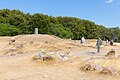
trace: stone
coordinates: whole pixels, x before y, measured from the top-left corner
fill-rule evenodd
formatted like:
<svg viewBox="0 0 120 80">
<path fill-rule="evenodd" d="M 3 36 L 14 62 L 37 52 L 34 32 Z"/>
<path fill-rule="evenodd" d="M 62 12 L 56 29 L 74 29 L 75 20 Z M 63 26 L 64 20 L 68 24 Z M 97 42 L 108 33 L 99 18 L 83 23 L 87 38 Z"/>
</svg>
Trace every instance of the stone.
<svg viewBox="0 0 120 80">
<path fill-rule="evenodd" d="M 80 43 L 85 44 L 86 42 L 84 37 L 82 37 Z"/>
<path fill-rule="evenodd" d="M 15 56 L 17 54 L 12 53 L 14 54 L 10 54 L 10 56 Z"/>
<path fill-rule="evenodd" d="M 15 41 L 15 39 L 13 39 L 9 41 L 9 44 L 13 44 Z"/>
<path fill-rule="evenodd" d="M 23 52 L 22 51 L 18 51 L 17 54 L 23 54 Z"/>
<path fill-rule="evenodd" d="M 10 51 L 13 52 L 18 50 L 15 48 L 11 48 Z"/>
<path fill-rule="evenodd" d="M 43 49 L 41 50 L 40 51 L 40 52 L 32 56 L 33 60 L 38 59 L 40 59 L 44 56 L 45 52 Z"/>
<path fill-rule="evenodd" d="M 109 42 L 109 41 L 107 38 L 106 43 L 107 46 Z"/>
<path fill-rule="evenodd" d="M 19 48 L 23 48 L 23 44 L 17 44 L 16 47 Z"/>
<path fill-rule="evenodd" d="M 69 60 L 68 56 L 70 56 L 70 52 L 67 52 L 63 54 L 59 52 L 58 51 L 58 56 L 62 62 Z"/>
<path fill-rule="evenodd" d="M 40 52 L 34 55 L 33 54 L 33 58 L 32 56 L 33 60 L 38 59 L 40 59 L 44 61 L 49 60 L 53 60 L 54 59 L 53 54 L 54 53 L 49 52 L 51 53 L 47 53 L 43 50 L 40 51 Z"/>
<path fill-rule="evenodd" d="M 35 34 L 38 34 L 38 28 L 35 28 Z"/>
<path fill-rule="evenodd" d="M 102 44 L 102 40 L 99 38 L 98 38 L 96 46 L 97 46 L 97 52 L 99 53 L 100 52 L 100 48 Z"/>
<path fill-rule="evenodd" d="M 102 45 L 102 41 L 101 38 L 98 38 L 96 46 L 97 44 L 97 46 L 100 45 L 101 46 Z"/>
<path fill-rule="evenodd" d="M 33 55 L 33 59 L 40 59 L 41 58 L 41 54 L 40 53 L 36 53 L 38 54 Z"/>
<path fill-rule="evenodd" d="M 94 66 L 91 64 L 85 64 L 82 68 L 83 70 L 88 71 L 94 70 Z"/>
<path fill-rule="evenodd" d="M 43 59 L 43 61 L 47 60 L 51 60 L 55 59 L 51 56 L 45 56 L 41 58 Z"/>
<path fill-rule="evenodd" d="M 113 40 L 111 40 L 110 43 L 111 47 L 113 44 Z"/>
<path fill-rule="evenodd" d="M 96 53 L 94 52 L 85 52 L 86 55 L 94 55 Z"/>
<path fill-rule="evenodd" d="M 110 51 L 104 56 L 109 57 L 115 57 L 115 52 L 112 48 L 111 51 Z"/>
<path fill-rule="evenodd" d="M 102 71 L 101 72 L 101 73 L 106 74 L 112 75 L 116 74 L 116 70 L 114 68 L 110 67 L 103 67 Z"/>
<path fill-rule="evenodd" d="M 103 70 L 103 67 L 100 65 L 95 65 L 94 70 L 101 71 Z"/>
</svg>

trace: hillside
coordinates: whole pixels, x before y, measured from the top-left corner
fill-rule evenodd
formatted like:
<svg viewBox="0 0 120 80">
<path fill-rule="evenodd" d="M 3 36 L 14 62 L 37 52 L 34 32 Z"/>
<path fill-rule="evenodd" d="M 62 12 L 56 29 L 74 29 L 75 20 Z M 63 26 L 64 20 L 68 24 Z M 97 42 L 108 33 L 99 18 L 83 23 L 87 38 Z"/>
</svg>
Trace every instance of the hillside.
<svg viewBox="0 0 120 80">
<path fill-rule="evenodd" d="M 114 46 L 107 45 L 107 47 L 104 43 L 104 45 L 101 49 L 101 51 L 100 53 L 96 53 L 96 49 L 95 44 L 96 46 L 96 40 L 86 40 L 87 43 L 85 45 L 81 45 L 80 42 L 81 41 L 73 40 L 69 40 L 61 39 L 57 37 L 48 35 L 44 35 L 38 34 L 40 35 L 20 35 L 12 37 L 0 37 L 0 79 L 3 80 L 109 80 L 119 80 L 120 78 L 120 73 L 119 75 L 120 67 L 119 68 L 120 59 L 116 57 L 118 56 L 120 52 L 119 50 L 120 44 L 118 43 L 114 43 Z M 32 56 L 40 52 L 41 49 L 45 49 L 44 50 L 49 53 L 51 52 L 55 52 L 57 54 L 56 52 L 58 51 L 62 53 L 67 52 L 69 51 L 71 56 L 69 60 L 64 62 L 58 61 L 60 60 L 47 61 L 43 61 L 39 60 L 37 61 L 32 59 Z M 100 65 L 104 67 L 108 67 L 110 66 L 114 68 L 118 72 L 114 75 L 108 74 L 103 74 L 98 71 L 85 71 L 81 70 L 82 65 L 83 67 L 84 61 L 86 64 L 87 60 L 91 60 L 89 61 L 94 65 Z M 106 53 L 110 51 L 112 49 L 114 49 L 116 52 L 115 57 L 117 58 L 110 59 L 105 57 Z M 10 42 L 11 40 L 15 40 L 15 42 L 11 43 Z M 95 54 L 94 54 L 90 52 L 95 52 Z"/>
<path fill-rule="evenodd" d="M 2 9 L 1 11 L 0 9 L 0 36 L 12 36 L 28 34 L 33 34 L 35 28 L 38 28 L 39 34 L 48 34 L 57 36 L 64 39 L 80 40 L 83 36 L 88 39 L 97 39 L 98 37 L 98 36 L 102 39 L 109 39 L 109 40 L 113 39 L 115 41 L 119 41 L 120 39 L 120 31 L 119 27 L 116 27 L 108 28 L 102 25 L 99 25 L 92 21 L 88 20 L 86 20 L 74 17 L 68 17 L 70 16 L 63 17 L 59 16 L 55 17 L 43 14 L 37 13 L 38 14 L 33 14 L 25 13 L 19 10 Z"/>
</svg>

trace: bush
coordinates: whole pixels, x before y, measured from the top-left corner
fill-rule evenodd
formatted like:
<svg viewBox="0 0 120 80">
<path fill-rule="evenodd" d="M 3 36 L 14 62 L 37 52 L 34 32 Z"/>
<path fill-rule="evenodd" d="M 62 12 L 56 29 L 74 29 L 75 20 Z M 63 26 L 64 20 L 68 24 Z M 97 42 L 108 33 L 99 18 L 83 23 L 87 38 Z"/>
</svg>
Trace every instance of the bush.
<svg viewBox="0 0 120 80">
<path fill-rule="evenodd" d="M 57 36 L 61 38 L 66 38 L 66 39 L 74 37 L 73 36 L 73 35 L 70 29 L 68 28 L 66 28 L 59 24 L 51 24 L 48 30 L 48 34 L 51 34 Z"/>
<path fill-rule="evenodd" d="M 19 30 L 17 27 L 7 24 L 0 24 L 0 36 L 13 36 L 21 34 L 20 28 Z"/>
</svg>

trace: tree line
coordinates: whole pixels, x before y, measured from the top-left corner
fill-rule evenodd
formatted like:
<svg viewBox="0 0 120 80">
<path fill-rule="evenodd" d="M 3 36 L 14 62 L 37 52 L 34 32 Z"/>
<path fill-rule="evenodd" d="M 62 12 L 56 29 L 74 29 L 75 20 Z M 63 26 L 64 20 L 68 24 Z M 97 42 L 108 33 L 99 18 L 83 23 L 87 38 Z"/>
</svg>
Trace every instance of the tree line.
<svg viewBox="0 0 120 80">
<path fill-rule="evenodd" d="M 75 17 L 64 17 L 60 16 L 56 17 L 50 16 L 44 14 L 36 13 L 35 14 L 23 13 L 22 11 L 18 10 L 3 9 L 1 10 L 0 11 L 0 36 L 13 36 L 23 34 L 33 34 L 35 28 L 38 28 L 39 34 L 48 34 L 57 36 L 61 38 L 70 39 L 78 40 L 82 38 L 80 37 L 84 37 L 83 36 L 88 39 L 97 39 L 99 36 L 102 39 L 109 39 L 120 40 L 120 29 L 119 27 L 107 28 L 106 27 L 102 25 L 98 25 L 91 21 L 77 18 Z"/>
</svg>

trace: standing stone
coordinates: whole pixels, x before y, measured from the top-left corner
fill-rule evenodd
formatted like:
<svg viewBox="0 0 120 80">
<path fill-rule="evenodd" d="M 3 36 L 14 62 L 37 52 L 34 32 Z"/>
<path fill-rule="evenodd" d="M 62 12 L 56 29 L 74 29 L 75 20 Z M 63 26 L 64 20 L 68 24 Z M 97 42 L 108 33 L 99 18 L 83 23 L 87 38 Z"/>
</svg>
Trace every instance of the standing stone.
<svg viewBox="0 0 120 80">
<path fill-rule="evenodd" d="M 35 28 L 35 34 L 38 34 L 38 28 Z"/>
<path fill-rule="evenodd" d="M 101 46 L 102 45 L 102 41 L 101 38 L 98 38 L 97 43 L 96 45 L 100 45 Z"/>
<path fill-rule="evenodd" d="M 102 44 L 102 40 L 99 38 L 98 38 L 96 46 L 97 46 L 97 50 L 98 54 L 100 51 L 100 47 Z"/>
<path fill-rule="evenodd" d="M 80 43 L 85 44 L 86 42 L 84 37 L 82 37 Z"/>
<path fill-rule="evenodd" d="M 106 43 L 107 46 L 109 41 L 109 40 L 107 38 Z"/>
<path fill-rule="evenodd" d="M 110 43 L 111 47 L 113 44 L 113 40 L 111 40 Z"/>
</svg>

